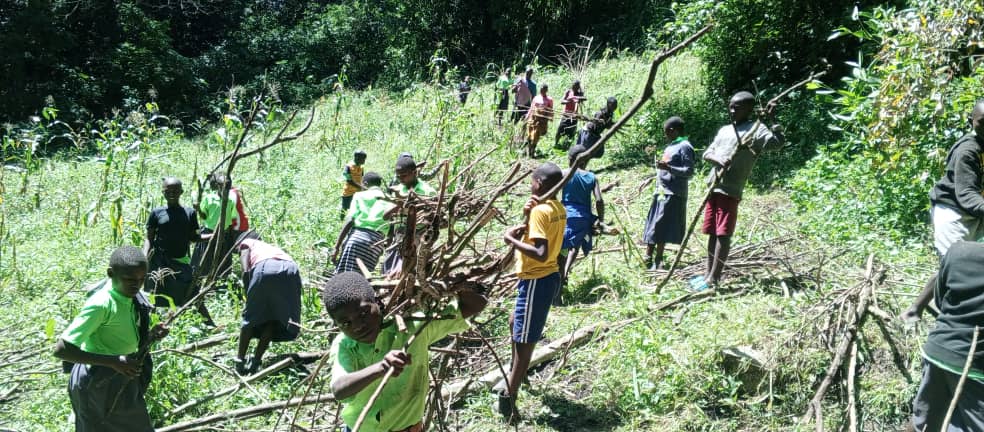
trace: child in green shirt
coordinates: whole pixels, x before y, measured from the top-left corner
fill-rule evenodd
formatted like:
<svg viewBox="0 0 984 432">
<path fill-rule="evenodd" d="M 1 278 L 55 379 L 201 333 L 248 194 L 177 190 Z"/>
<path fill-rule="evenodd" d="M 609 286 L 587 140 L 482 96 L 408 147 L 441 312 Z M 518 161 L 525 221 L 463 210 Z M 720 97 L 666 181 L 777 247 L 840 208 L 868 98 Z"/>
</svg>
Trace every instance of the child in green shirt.
<svg viewBox="0 0 984 432">
<path fill-rule="evenodd" d="M 407 331 L 399 331 L 393 321 L 383 321 L 382 305 L 369 283 L 361 274 L 354 272 L 343 272 L 332 277 L 326 284 L 323 291 L 325 309 L 342 332 L 335 339 L 330 350 L 335 361 L 332 370 L 331 388 L 335 398 L 344 404 L 341 415 L 346 425 L 352 428 L 385 374 L 391 369 L 395 369 L 393 374 L 370 409 L 360 430 L 366 432 L 421 431 L 428 387 L 428 346 L 450 334 L 468 329 L 466 319 L 477 314 L 485 308 L 487 300 L 475 292 L 463 290 L 458 293 L 458 307 L 450 307 L 444 312 L 454 318 L 428 321 L 407 320 Z M 411 344 L 404 349 L 405 344 L 418 330 L 424 326 Z"/>
<path fill-rule="evenodd" d="M 57 341 L 54 354 L 57 358 L 72 363 L 69 394 L 75 416 L 76 432 L 109 432 L 154 431 L 143 396 L 151 379 L 152 364 L 149 352 L 142 356 L 138 354 L 140 348 L 167 335 L 168 330 L 160 325 L 150 328 L 149 318 L 152 307 L 147 298 L 140 291 L 147 273 L 147 260 L 140 248 L 124 245 L 112 253 L 107 271 L 108 281 L 103 281 L 93 289 L 81 310 Z"/>
</svg>

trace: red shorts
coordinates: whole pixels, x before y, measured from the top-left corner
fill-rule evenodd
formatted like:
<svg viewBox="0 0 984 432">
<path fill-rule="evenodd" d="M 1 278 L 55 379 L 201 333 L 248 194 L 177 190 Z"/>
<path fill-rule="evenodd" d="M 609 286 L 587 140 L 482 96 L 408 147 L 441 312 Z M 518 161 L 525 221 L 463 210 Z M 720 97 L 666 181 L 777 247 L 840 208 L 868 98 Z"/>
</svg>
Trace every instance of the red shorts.
<svg viewBox="0 0 984 432">
<path fill-rule="evenodd" d="M 705 206 L 702 230 L 704 234 L 719 236 L 731 236 L 734 232 L 737 220 L 737 211 L 740 200 L 716 192 L 711 194 Z"/>
</svg>

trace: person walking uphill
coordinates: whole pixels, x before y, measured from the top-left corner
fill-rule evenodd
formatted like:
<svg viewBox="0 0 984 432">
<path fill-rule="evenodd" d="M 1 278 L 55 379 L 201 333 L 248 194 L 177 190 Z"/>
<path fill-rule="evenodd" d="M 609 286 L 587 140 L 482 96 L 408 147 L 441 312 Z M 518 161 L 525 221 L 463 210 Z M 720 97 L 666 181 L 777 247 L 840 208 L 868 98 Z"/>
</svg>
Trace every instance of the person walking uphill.
<svg viewBox="0 0 984 432">
<path fill-rule="evenodd" d="M 645 264 L 649 271 L 661 270 L 665 243 L 681 244 L 685 234 L 686 224 L 686 209 L 689 186 L 688 182 L 694 172 L 695 154 L 692 145 L 684 134 L 685 126 L 682 118 L 674 116 L 666 120 L 663 125 L 664 135 L 671 143 L 664 151 L 661 158 L 657 158 L 655 164 L 658 171 L 656 191 L 653 196 L 643 233 L 643 241 L 647 244 Z M 655 178 L 649 178 L 642 186 L 640 190 L 651 182 Z"/>
<path fill-rule="evenodd" d="M 977 344 L 973 345 L 975 328 L 984 330 L 984 274 L 980 270 L 984 264 L 984 245 L 974 242 L 957 241 L 951 245 L 942 260 L 935 296 L 936 304 L 940 311 L 936 325 L 929 333 L 922 350 L 923 362 L 923 375 L 918 391 L 913 401 L 911 421 L 904 430 L 912 432 L 930 431 L 967 432 L 984 430 L 984 335 L 978 333 Z M 950 405 L 954 398 L 968 356 L 972 356 L 970 368 L 956 403 L 955 409 L 949 423 L 943 424 Z"/>
<path fill-rule="evenodd" d="M 580 164 L 575 165 L 576 158 L 588 150 L 582 146 L 576 144 L 568 152 L 569 169 L 574 169 L 575 173 L 564 186 L 562 194 L 562 200 L 567 216 L 562 249 L 558 261 L 561 266 L 561 284 L 554 298 L 554 305 L 560 305 L 562 293 L 566 287 L 569 276 L 580 250 L 586 257 L 593 248 L 593 234 L 594 228 L 604 223 L 605 207 L 600 185 L 595 174 L 588 170 L 587 166 L 591 158 L 585 158 Z M 596 214 L 591 214 L 592 200 L 593 198 Z"/>
<path fill-rule="evenodd" d="M 934 246 L 940 258 L 945 256 L 950 246 L 957 241 L 980 241 L 984 235 L 984 170 L 981 165 L 984 158 L 984 99 L 976 102 L 969 119 L 972 131 L 962 136 L 948 152 L 944 174 L 929 193 L 931 204 L 931 216 L 934 232 Z M 900 316 L 904 321 L 916 320 L 932 299 L 937 276 L 933 275 L 927 282 L 923 290 L 910 307 Z"/>
<path fill-rule="evenodd" d="M 779 125 L 775 125 L 771 128 L 767 127 L 760 121 L 751 121 L 754 104 L 754 96 L 747 91 L 737 92 L 730 100 L 729 105 L 730 114 L 733 123 L 720 128 L 712 143 L 703 155 L 703 159 L 715 165 L 715 169 L 711 179 L 716 182 L 705 206 L 702 230 L 708 237 L 708 247 L 707 272 L 703 277 L 699 276 L 691 280 L 692 287 L 698 291 L 717 284 L 720 280 L 731 246 L 731 239 L 736 226 L 738 205 L 742 197 L 743 191 L 760 152 L 781 148 L 784 139 Z"/>
<path fill-rule="evenodd" d="M 258 371 L 262 364 L 262 358 L 271 342 L 283 342 L 295 340 L 299 333 L 301 318 L 301 298 L 302 284 L 297 264 L 288 254 L 281 249 L 262 241 L 257 233 L 251 230 L 240 235 L 233 247 L 236 252 L 240 254 L 244 281 L 248 281 L 245 304 L 242 313 L 242 320 L 237 355 L 233 360 L 237 371 L 241 375 Z M 253 338 L 258 340 L 252 359 L 244 358 Z"/>
<path fill-rule="evenodd" d="M 547 162 L 535 169 L 531 178 L 531 191 L 533 195 L 524 206 L 523 211 L 529 223 L 508 228 L 504 234 L 504 241 L 509 245 L 514 246 L 517 253 L 517 296 L 515 308 L 509 319 L 512 344 L 512 363 L 505 390 L 498 394 L 498 411 L 510 422 L 517 422 L 516 399 L 521 383 L 527 373 L 534 349 L 542 334 L 553 298 L 560 285 L 558 258 L 562 246 L 567 215 L 564 206 L 553 196 L 545 197 L 541 203 L 535 198 L 546 193 L 563 179 L 563 173 L 557 165 Z"/>
<path fill-rule="evenodd" d="M 168 335 L 168 329 L 160 325 L 150 328 L 150 312 L 153 307 L 141 291 L 147 272 L 147 258 L 138 247 L 123 246 L 112 252 L 106 272 L 107 278 L 91 289 L 83 307 L 58 339 L 54 353 L 71 370 L 68 392 L 74 414 L 76 432 L 150 432 L 154 430 L 144 397 L 152 376 L 152 362 L 150 352 L 140 355 L 139 350 Z"/>
</svg>

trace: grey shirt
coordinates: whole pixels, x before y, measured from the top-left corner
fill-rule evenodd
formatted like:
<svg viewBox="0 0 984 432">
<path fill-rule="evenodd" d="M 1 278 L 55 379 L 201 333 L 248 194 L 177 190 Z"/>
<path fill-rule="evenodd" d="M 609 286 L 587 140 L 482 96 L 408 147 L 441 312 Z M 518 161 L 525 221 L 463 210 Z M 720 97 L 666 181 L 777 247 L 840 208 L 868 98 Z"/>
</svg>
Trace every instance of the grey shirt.
<svg viewBox="0 0 984 432">
<path fill-rule="evenodd" d="M 703 155 L 706 160 L 710 156 L 717 160 L 730 163 L 724 173 L 721 181 L 713 191 L 737 199 L 741 199 L 743 191 L 759 154 L 765 151 L 779 148 L 783 143 L 764 124 L 750 121 L 737 125 L 738 135 L 749 144 L 739 147 L 735 129 L 732 125 L 727 125 L 720 128 L 712 143 Z M 751 138 L 745 139 L 750 132 Z M 757 125 L 754 131 L 751 129 Z"/>
<path fill-rule="evenodd" d="M 693 175 L 694 171 L 695 155 L 694 150 L 690 142 L 684 136 L 670 144 L 664 151 L 661 160 L 666 161 L 670 168 L 666 170 L 659 169 L 658 173 L 661 189 L 664 195 L 674 195 L 686 198 L 688 194 L 688 181 Z"/>
</svg>

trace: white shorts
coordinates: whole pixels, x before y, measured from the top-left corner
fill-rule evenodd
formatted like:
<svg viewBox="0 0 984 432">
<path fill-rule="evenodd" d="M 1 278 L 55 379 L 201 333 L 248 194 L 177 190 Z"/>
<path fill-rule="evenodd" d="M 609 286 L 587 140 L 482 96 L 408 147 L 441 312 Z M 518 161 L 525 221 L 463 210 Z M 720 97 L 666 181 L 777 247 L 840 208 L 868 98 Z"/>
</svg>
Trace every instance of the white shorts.
<svg viewBox="0 0 984 432">
<path fill-rule="evenodd" d="M 934 204 L 931 210 L 931 214 L 934 231 L 934 245 L 940 257 L 944 256 L 952 244 L 959 241 L 977 241 L 981 239 L 983 226 L 981 220 L 951 207 Z"/>
</svg>

